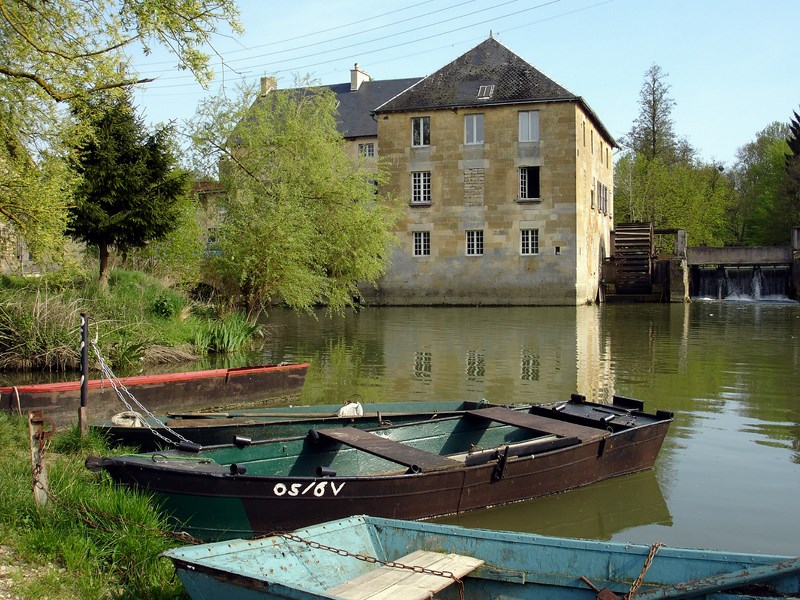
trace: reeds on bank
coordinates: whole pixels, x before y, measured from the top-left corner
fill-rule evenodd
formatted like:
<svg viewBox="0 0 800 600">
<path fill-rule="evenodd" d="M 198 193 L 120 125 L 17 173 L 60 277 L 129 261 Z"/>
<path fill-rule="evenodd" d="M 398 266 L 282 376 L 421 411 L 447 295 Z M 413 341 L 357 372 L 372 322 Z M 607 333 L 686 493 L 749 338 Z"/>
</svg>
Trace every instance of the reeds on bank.
<svg viewBox="0 0 800 600">
<path fill-rule="evenodd" d="M 77 277 L 69 281 L 50 282 L 45 278 L 0 277 L 0 371 L 66 371 L 79 369 L 81 313 L 87 314 L 90 322 L 90 338 L 95 339 L 105 359 L 119 372 L 144 364 L 185 362 L 201 358 L 209 353 L 228 353 L 248 348 L 261 340 L 262 328 L 237 311 L 218 313 L 213 305 L 194 301 L 180 291 L 168 288 L 145 273 L 115 270 L 111 274 L 108 291 L 101 291 L 95 280 Z"/>
</svg>

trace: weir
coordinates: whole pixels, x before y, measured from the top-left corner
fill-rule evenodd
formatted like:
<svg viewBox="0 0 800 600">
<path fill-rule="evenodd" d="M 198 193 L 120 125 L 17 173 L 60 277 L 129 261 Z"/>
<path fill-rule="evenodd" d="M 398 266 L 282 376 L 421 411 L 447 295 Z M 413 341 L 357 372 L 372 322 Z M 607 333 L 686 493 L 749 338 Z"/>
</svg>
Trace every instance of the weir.
<svg viewBox="0 0 800 600">
<path fill-rule="evenodd" d="M 688 247 L 686 256 L 690 282 L 691 298 L 771 300 L 783 300 L 796 298 L 800 273 L 800 228 L 796 227 L 792 231 L 792 244 L 788 246 L 760 247 Z"/>
<path fill-rule="evenodd" d="M 692 298 L 728 299 L 779 300 L 789 299 L 790 294 L 791 270 L 789 265 L 756 265 L 752 266 L 694 266 L 691 271 L 691 282 Z"/>
</svg>

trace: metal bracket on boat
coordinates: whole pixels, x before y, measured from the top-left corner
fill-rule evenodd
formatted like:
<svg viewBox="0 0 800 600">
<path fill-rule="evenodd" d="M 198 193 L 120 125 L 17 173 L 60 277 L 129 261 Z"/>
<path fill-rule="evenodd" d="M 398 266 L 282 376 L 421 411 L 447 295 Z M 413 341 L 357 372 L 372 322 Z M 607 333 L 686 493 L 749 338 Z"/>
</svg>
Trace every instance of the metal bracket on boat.
<svg viewBox="0 0 800 600">
<path fill-rule="evenodd" d="M 177 448 L 178 451 L 194 453 L 198 453 L 202 449 L 202 445 L 187 440 L 183 440 L 178 443 Z"/>
<path fill-rule="evenodd" d="M 251 437 L 239 436 L 238 435 L 233 437 L 233 442 L 237 447 L 242 448 L 251 445 L 252 441 Z"/>
<path fill-rule="evenodd" d="M 580 576 L 580 580 L 592 589 L 596 594 L 596 600 L 619 600 L 620 596 L 613 592 L 609 589 L 607 587 L 600 589 L 593 584 L 590 580 L 583 576 Z"/>
<path fill-rule="evenodd" d="M 606 443 L 608 438 L 604 438 L 599 441 L 598 448 L 598 458 L 603 456 L 605 449 Z"/>
<path fill-rule="evenodd" d="M 503 479 L 508 457 L 509 453 L 509 446 L 505 446 L 503 450 L 498 451 L 498 461 L 494 469 L 491 477 L 492 481 L 498 481 Z"/>
</svg>

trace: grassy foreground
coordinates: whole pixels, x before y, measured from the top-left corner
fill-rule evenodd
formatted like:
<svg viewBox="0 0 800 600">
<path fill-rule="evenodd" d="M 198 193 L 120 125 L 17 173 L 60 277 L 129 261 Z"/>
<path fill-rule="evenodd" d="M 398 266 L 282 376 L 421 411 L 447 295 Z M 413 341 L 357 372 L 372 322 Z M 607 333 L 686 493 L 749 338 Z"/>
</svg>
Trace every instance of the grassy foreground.
<svg viewBox="0 0 800 600">
<path fill-rule="evenodd" d="M 0 539 L 3 545 L 12 549 L 20 568 L 12 569 L 11 580 L 5 582 L 11 587 L 12 597 L 56 600 L 91 599 L 145 599 L 162 600 L 188 597 L 174 574 L 170 561 L 159 557 L 160 552 L 186 543 L 170 535 L 168 525 L 146 496 L 114 486 L 106 476 L 88 471 L 83 465 L 87 454 L 112 454 L 101 438 L 92 435 L 82 440 L 76 428 L 51 438 L 45 453 L 50 501 L 44 508 L 34 503 L 27 419 L 0 412 Z"/>
</svg>

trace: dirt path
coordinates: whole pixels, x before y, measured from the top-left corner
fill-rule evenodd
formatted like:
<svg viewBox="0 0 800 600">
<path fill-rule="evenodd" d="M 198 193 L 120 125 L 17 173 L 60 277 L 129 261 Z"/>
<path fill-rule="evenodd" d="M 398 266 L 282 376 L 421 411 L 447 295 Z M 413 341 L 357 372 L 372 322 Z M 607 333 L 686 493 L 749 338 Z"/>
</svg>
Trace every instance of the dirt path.
<svg viewBox="0 0 800 600">
<path fill-rule="evenodd" d="M 0 545 L 0 600 L 28 600 L 25 596 L 19 595 L 20 582 L 34 579 L 41 576 L 55 568 L 52 564 L 38 565 L 33 565 L 27 564 L 21 561 L 10 547 L 4 545 Z"/>
</svg>

